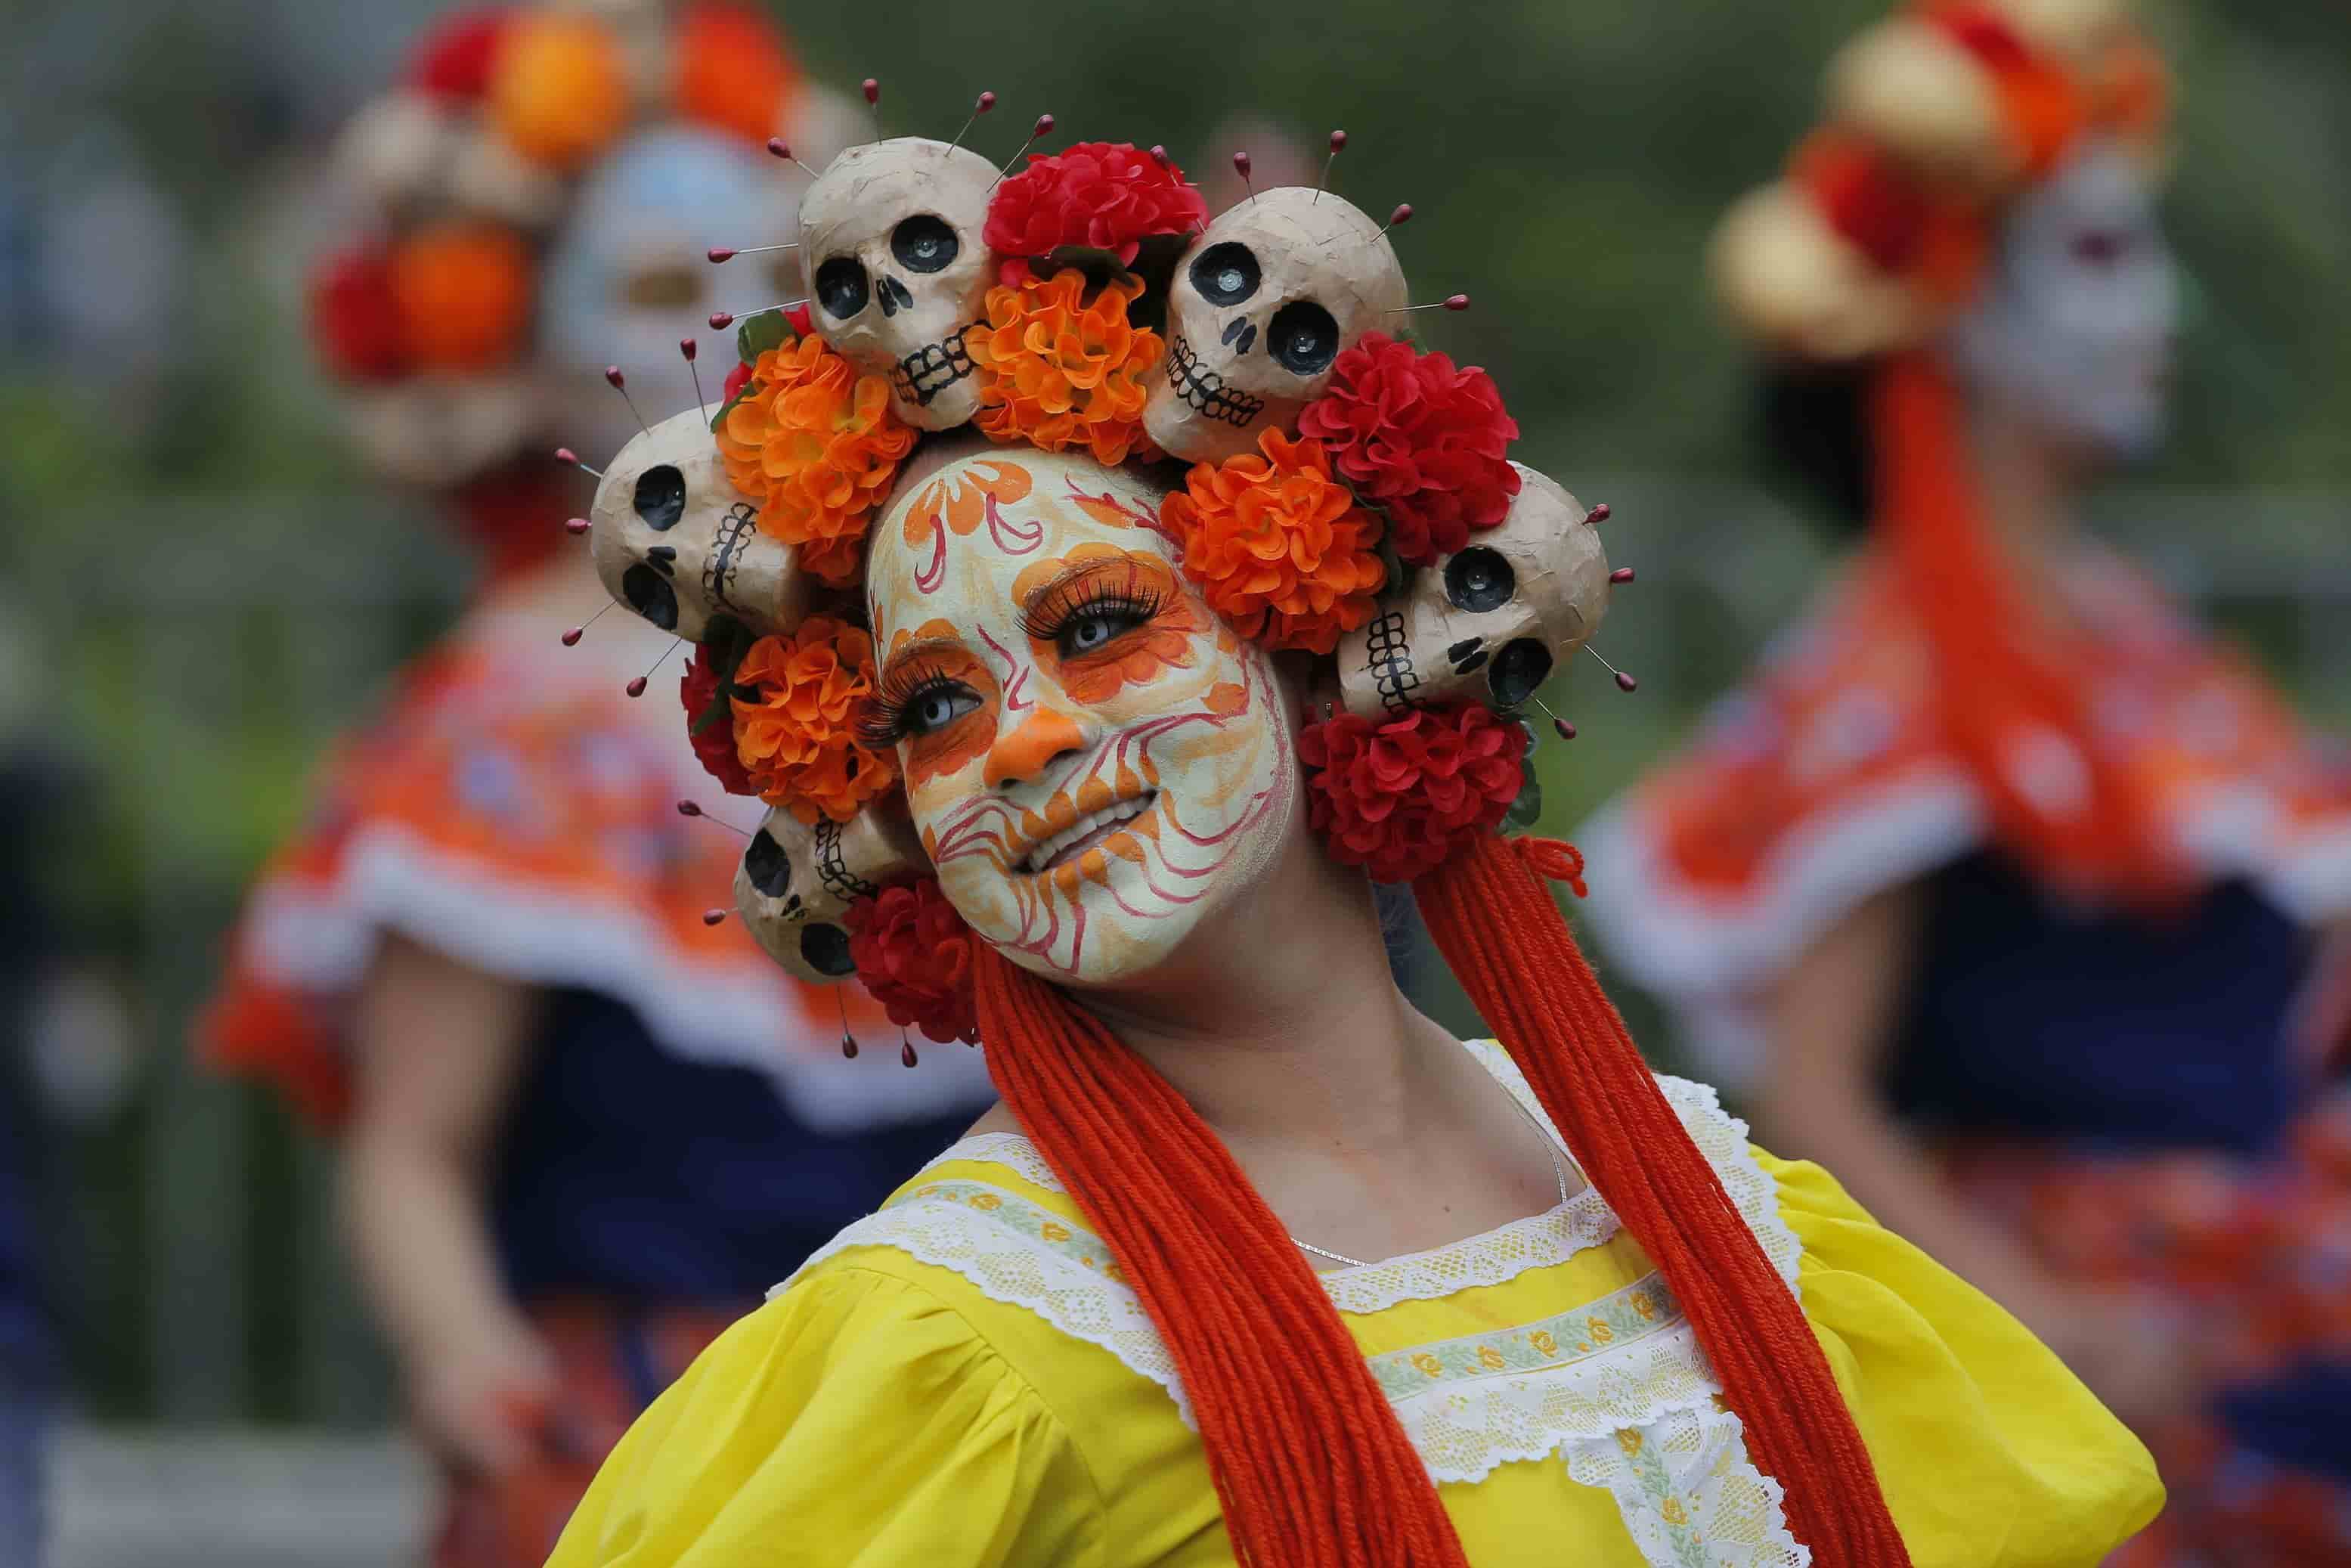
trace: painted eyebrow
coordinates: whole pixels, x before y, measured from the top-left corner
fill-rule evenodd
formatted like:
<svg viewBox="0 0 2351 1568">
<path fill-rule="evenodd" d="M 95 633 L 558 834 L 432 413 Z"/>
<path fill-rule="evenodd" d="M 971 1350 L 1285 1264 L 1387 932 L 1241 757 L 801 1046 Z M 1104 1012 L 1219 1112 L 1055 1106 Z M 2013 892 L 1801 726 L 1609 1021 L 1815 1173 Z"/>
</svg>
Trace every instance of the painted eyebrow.
<svg viewBox="0 0 2351 1568">
<path fill-rule="evenodd" d="M 901 665 L 926 655 L 935 655 L 946 653 L 969 653 L 963 642 L 956 638 L 935 636 L 918 640 L 897 650 L 891 654 L 880 672 L 882 681 L 884 685 Z"/>
<path fill-rule="evenodd" d="M 1165 564 L 1160 558 L 1143 552 L 1120 550 L 1113 554 L 1095 556 L 1071 564 L 1022 598 L 1019 608 L 1024 619 L 1036 603 L 1046 600 L 1067 585 L 1105 568 L 1123 567 L 1133 569 L 1146 562 Z"/>
</svg>

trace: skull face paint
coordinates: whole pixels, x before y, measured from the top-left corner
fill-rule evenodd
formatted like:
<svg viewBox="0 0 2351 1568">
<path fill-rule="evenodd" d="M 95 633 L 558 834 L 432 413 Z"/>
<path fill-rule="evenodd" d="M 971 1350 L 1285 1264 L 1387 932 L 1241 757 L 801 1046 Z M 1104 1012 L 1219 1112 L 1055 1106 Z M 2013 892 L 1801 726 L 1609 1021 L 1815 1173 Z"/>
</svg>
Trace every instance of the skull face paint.
<svg viewBox="0 0 2351 1568">
<path fill-rule="evenodd" d="M 749 246 L 790 240 L 793 170 L 713 131 L 673 129 L 644 133 L 620 146 L 586 175 L 573 215 L 548 259 L 541 324 L 547 357 L 576 388 L 562 430 L 581 452 L 611 451 L 637 429 L 628 407 L 601 382 L 602 367 L 616 363 L 627 372 L 637 406 L 650 421 L 696 405 L 695 382 L 678 350 L 679 336 L 715 308 L 751 309 L 800 295 L 798 252 L 747 256 L 722 269 L 709 264 L 705 252 L 715 244 Z M 731 350 L 717 358 L 716 377 L 732 362 Z M 705 370 L 705 392 L 718 388 Z"/>
<path fill-rule="evenodd" d="M 964 341 L 965 329 L 978 320 L 995 267 L 981 236 L 997 168 L 974 152 L 920 138 L 899 138 L 851 148 L 834 160 L 810 186 L 799 208 L 804 257 L 811 274 L 815 327 L 859 371 L 890 378 L 893 411 L 918 429 L 948 430 L 967 423 L 977 411 L 981 392 Z"/>
<path fill-rule="evenodd" d="M 1610 594 L 1609 571 L 1598 528 L 1584 524 L 1585 507 L 1550 477 L 1515 463 L 1521 488 L 1501 525 L 1470 534 L 1470 544 L 1422 570 L 1362 628 L 1343 636 L 1337 650 L 1343 696 L 1348 711 L 1376 722 L 1395 717 L 1416 707 L 1470 697 L 1503 711 L 1517 708 L 1598 631 Z"/>
<path fill-rule="evenodd" d="M 1981 298 L 1951 326 L 1950 349 L 1977 394 L 2015 404 L 2045 434 L 2092 456 L 2130 458 L 2150 453 L 2164 434 L 2168 358 L 2179 310 L 2179 284 L 2173 256 L 2158 223 L 2152 191 L 2137 160 L 2117 142 L 2091 141 L 2057 173 L 2017 200 L 2002 225 L 1997 261 Z"/>
<path fill-rule="evenodd" d="M 1168 354 L 1165 377 L 1151 389 L 1144 421 L 1151 436 L 1170 454 L 1192 461 L 1217 461 L 1255 450 L 1263 429 L 1293 427 L 1298 411 L 1327 388 L 1336 356 L 1407 302 L 1405 277 L 1388 240 L 1369 216 L 1338 196 L 1307 188 L 1288 187 L 1258 193 L 1217 218 L 1182 256 L 1171 288 Z"/>
<path fill-rule="evenodd" d="M 897 743 L 913 817 L 946 894 L 972 927 L 1019 964 L 1066 984 L 1111 986 L 1158 966 L 1197 925 L 1271 865 L 1300 800 L 1293 736 L 1265 653 L 1236 637 L 1186 585 L 1158 514 L 1163 490 L 1128 473 L 1065 455 L 977 447 L 910 477 L 870 537 L 867 585 L 882 675 L 872 737 Z"/>
</svg>

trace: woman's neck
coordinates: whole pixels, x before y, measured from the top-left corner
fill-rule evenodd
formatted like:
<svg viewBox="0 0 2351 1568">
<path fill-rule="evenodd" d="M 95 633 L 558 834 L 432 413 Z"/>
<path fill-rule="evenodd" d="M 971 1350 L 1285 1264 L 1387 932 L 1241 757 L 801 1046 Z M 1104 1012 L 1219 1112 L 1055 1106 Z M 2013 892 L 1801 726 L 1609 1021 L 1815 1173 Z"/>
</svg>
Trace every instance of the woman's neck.
<svg viewBox="0 0 2351 1568">
<path fill-rule="evenodd" d="M 1979 406 L 1971 418 L 1970 434 L 1987 521 L 1998 546 L 2017 568 L 2016 578 L 2022 589 L 2045 612 L 2062 612 L 2064 603 L 2056 590 L 2062 566 L 2079 545 L 2079 507 L 2084 481 L 2079 464 L 2013 411 Z"/>
</svg>

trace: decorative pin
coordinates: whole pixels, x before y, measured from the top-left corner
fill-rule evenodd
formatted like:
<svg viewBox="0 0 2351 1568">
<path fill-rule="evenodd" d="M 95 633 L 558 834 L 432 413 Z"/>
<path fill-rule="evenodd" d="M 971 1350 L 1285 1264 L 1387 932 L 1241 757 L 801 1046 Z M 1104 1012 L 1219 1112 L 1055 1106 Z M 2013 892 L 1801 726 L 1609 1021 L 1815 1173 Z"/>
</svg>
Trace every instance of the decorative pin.
<svg viewBox="0 0 2351 1568">
<path fill-rule="evenodd" d="M 1327 185 L 1336 156 L 1344 149 L 1347 143 L 1347 133 L 1343 130 L 1333 130 L 1329 136 L 1329 152 L 1316 189 L 1315 195 L 1310 205 L 1318 204 L 1320 195 Z"/>
<path fill-rule="evenodd" d="M 706 821 L 747 841 L 754 836 L 750 831 L 741 829 L 708 814 L 699 804 L 689 799 L 682 799 L 676 804 L 676 811 L 683 817 Z"/>
<path fill-rule="evenodd" d="M 564 526 L 567 533 L 574 537 L 584 536 L 590 532 L 591 526 L 588 518 L 576 517 L 567 519 Z"/>
<path fill-rule="evenodd" d="M 1409 203 L 1400 204 L 1394 209 L 1387 224 L 1382 227 L 1380 234 L 1384 236 L 1393 229 L 1409 222 L 1415 211 Z"/>
<path fill-rule="evenodd" d="M 573 450 L 568 447 L 559 447 L 553 453 L 557 461 L 575 467 L 601 480 L 604 476 L 601 471 L 585 464 Z"/>
<path fill-rule="evenodd" d="M 632 680 L 625 688 L 628 696 L 634 698 L 642 696 L 647 687 L 651 674 L 658 671 L 659 667 L 686 640 L 677 636 L 649 668 L 646 674 Z"/>
<path fill-rule="evenodd" d="M 914 1069 L 918 1064 L 918 1058 L 912 1044 L 910 1036 L 902 1029 L 902 1043 L 901 1062 L 906 1069 Z"/>
<path fill-rule="evenodd" d="M 799 248 L 801 242 L 795 242 L 745 247 L 712 247 L 705 252 L 707 259 L 712 265 L 722 265 L 740 255 L 764 254 Z"/>
<path fill-rule="evenodd" d="M 879 108 L 881 97 L 881 88 L 877 78 L 868 77 L 861 83 L 862 94 L 872 111 L 877 143 L 884 139 Z"/>
<path fill-rule="evenodd" d="M 1531 695 L 1531 699 L 1551 720 L 1555 733 L 1563 740 L 1573 740 L 1577 737 L 1578 732 L 1575 726 L 1561 717 L 1539 696 L 1534 696 Z"/>
<path fill-rule="evenodd" d="M 1618 669 L 1588 643 L 1584 649 L 1610 670 L 1619 689 L 1628 694 L 1635 692 L 1637 688 L 1637 680 L 1631 674 Z"/>
<path fill-rule="evenodd" d="M 1614 585 L 1625 585 L 1632 583 L 1635 580 L 1635 570 L 1628 566 L 1616 569 L 1611 572 L 1610 582 Z"/>
<path fill-rule="evenodd" d="M 859 1054 L 859 1046 L 850 1029 L 846 1012 L 845 995 L 836 989 L 836 1000 L 840 1009 L 841 1023 L 841 1049 L 844 1057 L 852 1060 Z"/>
<path fill-rule="evenodd" d="M 810 296 L 801 298 L 779 303 L 739 313 L 722 311 L 713 312 L 707 319 L 713 330 L 722 330 L 738 321 L 770 313 L 788 310 L 793 308 L 809 303 Z"/>
<path fill-rule="evenodd" d="M 1448 311 L 1463 311 L 1469 308 L 1470 297 L 1465 293 L 1456 293 L 1440 301 L 1408 306 L 1393 309 L 1386 313 L 1396 314 L 1433 309 L 1443 309 Z"/>
<path fill-rule="evenodd" d="M 1231 162 L 1236 172 L 1241 177 L 1248 191 L 1248 200 L 1254 203 L 1255 195 L 1252 176 L 1252 164 L 1250 156 L 1245 150 L 1233 153 Z"/>
<path fill-rule="evenodd" d="M 679 346 L 682 356 L 688 364 L 697 397 L 697 409 L 706 423 L 708 418 L 705 400 L 698 371 L 698 346 L 694 339 L 687 337 L 680 339 Z"/>
<path fill-rule="evenodd" d="M 568 630 L 561 635 L 560 642 L 566 647 L 577 646 L 587 630 L 619 601 L 609 601 L 583 622 Z"/>
<path fill-rule="evenodd" d="M 1054 116 L 1049 112 L 1039 116 L 1028 139 L 1001 169 L 990 186 L 990 191 L 1009 173 L 1012 168 L 1037 141 L 1052 132 L 1055 125 Z"/>
<path fill-rule="evenodd" d="M 795 156 L 789 145 L 780 138 L 770 138 L 766 146 L 770 154 L 778 159 L 793 162 L 812 178 L 817 177 L 817 172 Z"/>
<path fill-rule="evenodd" d="M 1596 526 L 1608 520 L 1612 514 L 1609 504 L 1603 502 L 1594 505 L 1587 513 L 1583 520 L 1585 526 Z"/>
<path fill-rule="evenodd" d="M 714 907 L 705 911 L 703 915 L 703 923 L 707 926 L 715 927 L 724 923 L 729 912 L 723 908 Z"/>
<path fill-rule="evenodd" d="M 997 101 L 997 95 L 992 91 L 981 91 L 969 116 L 950 147 L 958 147 L 978 119 L 993 110 Z"/>
<path fill-rule="evenodd" d="M 636 407 L 627 389 L 625 376 L 618 366 L 607 366 L 603 377 L 611 386 L 622 396 L 632 413 L 637 420 L 643 432 L 650 435 L 650 428 Z"/>
</svg>

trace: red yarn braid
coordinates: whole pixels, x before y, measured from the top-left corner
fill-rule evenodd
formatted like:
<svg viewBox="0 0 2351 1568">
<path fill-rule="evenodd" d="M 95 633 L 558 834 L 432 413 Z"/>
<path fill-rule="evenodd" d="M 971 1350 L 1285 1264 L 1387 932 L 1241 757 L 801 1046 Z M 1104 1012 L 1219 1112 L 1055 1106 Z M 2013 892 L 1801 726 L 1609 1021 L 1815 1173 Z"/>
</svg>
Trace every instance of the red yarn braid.
<svg viewBox="0 0 2351 1568">
<path fill-rule="evenodd" d="M 1239 1562 L 1280 1568 L 1468 1568 L 1429 1474 L 1322 1287 L 1217 1134 L 1148 1063 L 1059 990 L 979 944 L 976 979 L 979 1021 L 992 1077 L 1006 1103 L 1105 1241 L 1169 1349 L 1196 1418 L 1228 1531 Z"/>
<path fill-rule="evenodd" d="M 1501 838 L 1483 834 L 1413 884 L 1426 923 L 1449 967 L 1527 1079 L 1595 1187 L 1667 1279 L 1711 1359 L 1760 1467 L 1783 1483 L 1789 1526 L 1820 1568 L 1898 1568 L 1910 1561 L 1876 1479 L 1872 1461 L 1801 1308 L 1681 1124 L 1578 948 L 1545 885 Z"/>
</svg>

